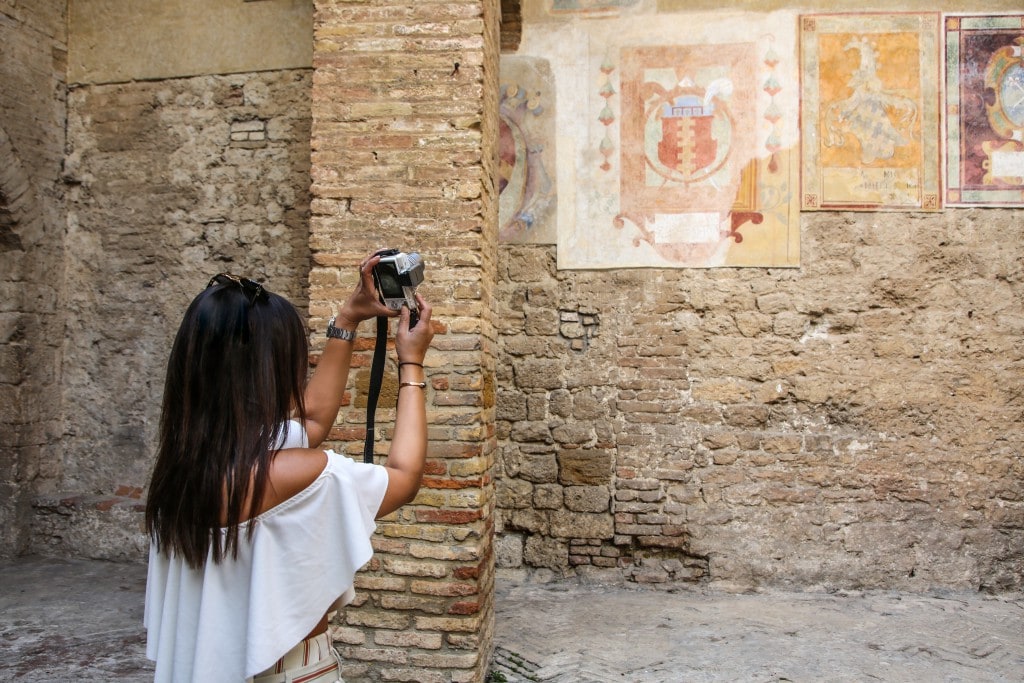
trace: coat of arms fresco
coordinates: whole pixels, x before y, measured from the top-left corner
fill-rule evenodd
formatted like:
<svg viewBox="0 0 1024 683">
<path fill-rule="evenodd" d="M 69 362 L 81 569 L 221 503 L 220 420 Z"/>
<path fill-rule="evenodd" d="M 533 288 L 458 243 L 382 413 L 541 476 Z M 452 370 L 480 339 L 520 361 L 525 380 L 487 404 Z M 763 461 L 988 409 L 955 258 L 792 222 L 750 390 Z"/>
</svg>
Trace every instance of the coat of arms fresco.
<svg viewBox="0 0 1024 683">
<path fill-rule="evenodd" d="M 552 65 L 559 92 L 559 195 L 558 266 L 564 268 L 762 266 L 786 267 L 799 265 L 799 219 L 795 152 L 797 139 L 798 81 L 796 72 L 795 13 L 729 15 L 666 15 L 653 24 L 635 19 L 535 29 L 525 50 L 545 56 Z"/>
<path fill-rule="evenodd" d="M 756 183 L 757 165 L 749 153 L 755 143 L 757 72 L 757 56 L 754 44 L 718 45 L 713 52 L 696 46 L 622 49 L 622 134 L 620 211 L 614 225 L 634 235 L 634 242 L 644 241 L 666 259 L 690 263 L 706 262 L 730 237 L 743 241 L 743 234 L 735 229 L 744 222 L 763 223 L 750 185 Z M 733 222 L 742 215 L 746 221 Z"/>
<path fill-rule="evenodd" d="M 946 36 L 946 204 L 953 206 L 1024 206 L 1024 14 L 1012 15 L 947 15 L 944 20 Z"/>
<path fill-rule="evenodd" d="M 805 15 L 801 17 L 802 93 L 802 209 L 807 210 L 831 209 L 862 210 L 941 210 L 938 92 L 938 14 L 853 14 L 849 15 Z"/>
</svg>

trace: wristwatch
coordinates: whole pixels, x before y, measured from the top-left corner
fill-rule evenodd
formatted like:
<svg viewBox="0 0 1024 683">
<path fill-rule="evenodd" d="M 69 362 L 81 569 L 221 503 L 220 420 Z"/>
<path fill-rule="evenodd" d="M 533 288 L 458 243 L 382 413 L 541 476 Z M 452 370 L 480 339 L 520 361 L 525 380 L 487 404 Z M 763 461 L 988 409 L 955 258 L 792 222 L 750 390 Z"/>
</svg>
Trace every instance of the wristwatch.
<svg viewBox="0 0 1024 683">
<path fill-rule="evenodd" d="M 356 337 L 355 331 L 352 331 L 341 328 L 335 327 L 334 323 L 336 318 L 332 316 L 328 323 L 326 334 L 327 338 L 335 338 L 353 342 Z"/>
</svg>

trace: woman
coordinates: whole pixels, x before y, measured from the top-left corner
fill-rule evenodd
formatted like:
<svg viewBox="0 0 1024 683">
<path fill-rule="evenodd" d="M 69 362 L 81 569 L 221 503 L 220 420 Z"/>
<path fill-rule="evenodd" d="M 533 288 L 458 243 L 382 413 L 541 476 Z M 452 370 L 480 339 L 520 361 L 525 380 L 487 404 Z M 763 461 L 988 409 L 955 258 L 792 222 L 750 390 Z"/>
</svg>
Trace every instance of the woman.
<svg viewBox="0 0 1024 683">
<path fill-rule="evenodd" d="M 218 274 L 189 306 L 176 336 L 168 365 L 157 459 L 150 485 L 145 519 L 151 542 L 146 601 L 147 655 L 156 661 L 156 681 L 267 682 L 285 681 L 341 681 L 339 664 L 327 634 L 328 613 L 351 600 L 354 573 L 371 558 L 374 521 L 413 499 L 419 489 L 426 452 L 425 386 L 423 360 L 433 335 L 430 328 L 431 308 L 418 294 L 419 320 L 411 329 L 409 311 L 392 312 L 375 297 L 371 271 L 380 257 L 363 260 L 358 284 L 328 328 L 328 340 L 313 376 L 307 381 L 308 340 L 301 318 L 290 303 L 253 280 Z M 335 421 L 345 389 L 356 328 L 361 321 L 378 316 L 400 316 L 395 342 L 400 378 L 394 435 L 385 465 L 367 465 L 319 448 Z"/>
</svg>

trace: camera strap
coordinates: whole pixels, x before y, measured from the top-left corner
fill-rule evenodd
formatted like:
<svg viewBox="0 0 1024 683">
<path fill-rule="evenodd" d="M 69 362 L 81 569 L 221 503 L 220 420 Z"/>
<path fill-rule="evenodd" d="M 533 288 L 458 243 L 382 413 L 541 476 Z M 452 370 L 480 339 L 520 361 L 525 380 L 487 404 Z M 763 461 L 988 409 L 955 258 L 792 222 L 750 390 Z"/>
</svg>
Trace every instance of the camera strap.
<svg viewBox="0 0 1024 683">
<path fill-rule="evenodd" d="M 375 436 L 375 415 L 377 403 L 382 384 L 386 356 L 388 329 L 388 318 L 384 316 L 377 316 L 376 321 L 376 338 L 367 397 L 366 432 L 364 443 L 363 459 L 365 463 L 373 463 Z"/>
</svg>

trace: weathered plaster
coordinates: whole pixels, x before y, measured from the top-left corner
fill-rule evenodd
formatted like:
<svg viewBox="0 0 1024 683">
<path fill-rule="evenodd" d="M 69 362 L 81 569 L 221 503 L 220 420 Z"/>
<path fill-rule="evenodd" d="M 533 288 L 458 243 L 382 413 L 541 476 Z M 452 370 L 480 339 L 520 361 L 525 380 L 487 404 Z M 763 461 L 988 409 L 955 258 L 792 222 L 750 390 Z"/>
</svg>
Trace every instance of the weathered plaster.
<svg viewBox="0 0 1024 683">
<path fill-rule="evenodd" d="M 156 3 L 142 3 L 131 0 L 71 0 L 69 16 L 69 82 L 73 84 L 118 82 L 185 76 L 237 73 L 277 69 L 310 67 L 312 59 L 312 2 L 308 0 L 286 0 L 251 2 L 236 0 L 168 0 Z"/>
</svg>

